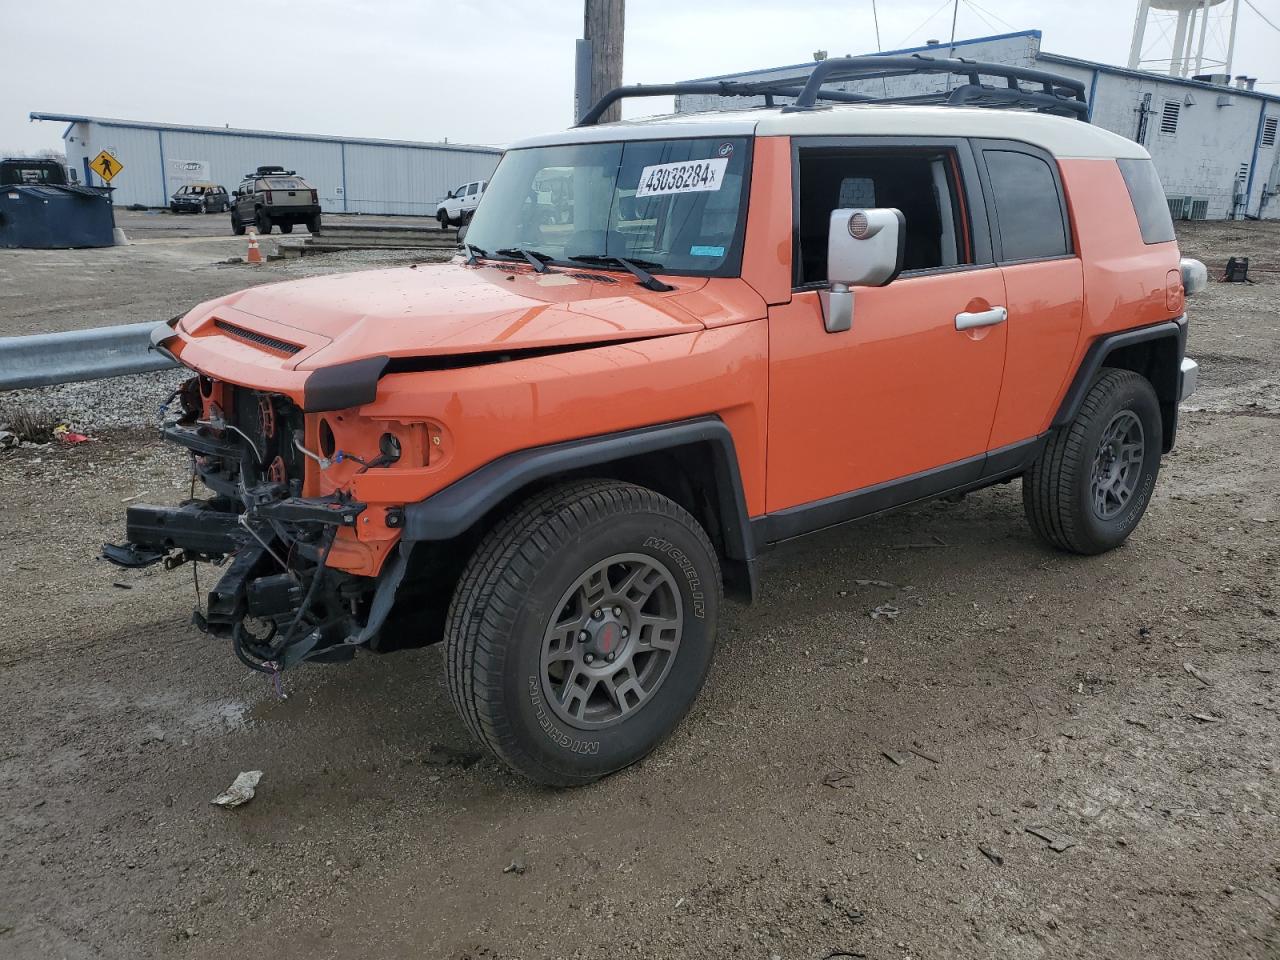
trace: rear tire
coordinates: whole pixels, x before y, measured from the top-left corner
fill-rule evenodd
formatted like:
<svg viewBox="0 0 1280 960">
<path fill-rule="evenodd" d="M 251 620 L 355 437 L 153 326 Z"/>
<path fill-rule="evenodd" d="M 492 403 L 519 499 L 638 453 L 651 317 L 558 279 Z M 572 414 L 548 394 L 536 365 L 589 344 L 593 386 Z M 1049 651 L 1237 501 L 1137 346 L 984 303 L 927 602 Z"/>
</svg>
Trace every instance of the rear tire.
<svg viewBox="0 0 1280 960">
<path fill-rule="evenodd" d="M 317 214 L 309 219 L 307 222 L 307 227 L 310 234 L 317 235 L 321 233 L 321 216 Z"/>
<path fill-rule="evenodd" d="M 610 481 L 580 481 L 558 486 L 525 502 L 486 536 L 460 577 L 446 623 L 446 678 L 455 707 L 474 736 L 510 768 L 534 781 L 557 786 L 583 785 L 634 763 L 648 754 L 672 731 L 696 699 L 712 660 L 721 590 L 720 571 L 714 550 L 699 523 L 675 502 L 647 488 Z"/>
<path fill-rule="evenodd" d="M 269 216 L 265 212 L 259 211 L 255 218 L 257 231 L 259 234 L 264 235 L 270 234 L 272 229 L 272 222 Z"/>
<path fill-rule="evenodd" d="M 283 222 L 279 224 L 280 233 L 284 234 L 288 234 L 292 233 L 294 225 L 289 222 Z"/>
<path fill-rule="evenodd" d="M 1035 533 L 1058 549 L 1086 555 L 1098 554 L 1122 545 L 1140 521 L 1149 502 L 1159 470 L 1162 441 L 1162 420 L 1158 399 L 1150 383 L 1138 373 L 1105 367 L 1091 386 L 1075 419 L 1052 434 L 1042 454 L 1023 477 L 1024 510 Z"/>
</svg>

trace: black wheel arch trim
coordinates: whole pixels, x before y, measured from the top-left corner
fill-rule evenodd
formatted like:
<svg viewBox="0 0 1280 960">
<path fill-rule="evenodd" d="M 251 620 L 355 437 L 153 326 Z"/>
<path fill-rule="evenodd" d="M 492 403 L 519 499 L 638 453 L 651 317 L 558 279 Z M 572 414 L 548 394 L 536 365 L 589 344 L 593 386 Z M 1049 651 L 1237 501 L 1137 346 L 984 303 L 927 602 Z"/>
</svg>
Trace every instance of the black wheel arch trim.
<svg viewBox="0 0 1280 960">
<path fill-rule="evenodd" d="M 725 560 L 726 588 L 748 600 L 754 595 L 756 554 L 733 437 L 721 418 L 708 416 L 515 451 L 493 460 L 429 497 L 405 507 L 403 538 L 406 542 L 450 540 L 461 535 L 508 498 L 535 483 L 583 469 L 602 466 L 642 455 L 676 450 L 684 447 L 705 446 L 710 455 Z"/>
<path fill-rule="evenodd" d="M 1176 432 L 1178 405 L 1177 393 L 1180 364 L 1185 355 L 1187 332 L 1187 318 L 1184 314 L 1176 318 L 1149 326 L 1116 332 L 1099 337 L 1090 344 L 1051 424 L 1053 428 L 1062 428 L 1074 420 L 1094 380 L 1109 356 L 1121 349 L 1143 343 L 1167 339 L 1176 342 L 1176 354 L 1168 372 L 1171 384 L 1152 383 L 1159 397 L 1164 418 L 1164 453 L 1172 449 Z"/>
</svg>

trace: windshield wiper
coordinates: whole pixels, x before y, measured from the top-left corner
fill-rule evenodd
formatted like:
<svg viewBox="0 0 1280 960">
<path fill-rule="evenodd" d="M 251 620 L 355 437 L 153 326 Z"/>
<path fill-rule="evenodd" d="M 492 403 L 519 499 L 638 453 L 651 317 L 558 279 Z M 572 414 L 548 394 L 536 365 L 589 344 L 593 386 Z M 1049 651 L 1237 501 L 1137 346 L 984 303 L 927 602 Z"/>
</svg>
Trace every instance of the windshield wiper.
<svg viewBox="0 0 1280 960">
<path fill-rule="evenodd" d="M 467 265 L 475 265 L 478 258 L 482 258 L 487 257 L 487 252 L 483 249 L 463 242 L 462 246 L 466 251 L 468 256 L 466 262 Z"/>
<path fill-rule="evenodd" d="M 533 266 L 536 272 L 541 273 L 549 272 L 545 262 L 555 259 L 547 254 L 522 248 L 513 247 L 498 249 L 495 253 L 500 256 L 511 257 L 522 256 Z"/>
<path fill-rule="evenodd" d="M 591 264 L 602 264 L 615 263 L 621 266 L 636 277 L 640 284 L 647 289 L 658 292 L 667 292 L 676 288 L 659 280 L 644 268 L 662 269 L 662 264 L 645 260 L 633 260 L 611 255 L 588 254 L 569 256 L 570 260 Z"/>
</svg>

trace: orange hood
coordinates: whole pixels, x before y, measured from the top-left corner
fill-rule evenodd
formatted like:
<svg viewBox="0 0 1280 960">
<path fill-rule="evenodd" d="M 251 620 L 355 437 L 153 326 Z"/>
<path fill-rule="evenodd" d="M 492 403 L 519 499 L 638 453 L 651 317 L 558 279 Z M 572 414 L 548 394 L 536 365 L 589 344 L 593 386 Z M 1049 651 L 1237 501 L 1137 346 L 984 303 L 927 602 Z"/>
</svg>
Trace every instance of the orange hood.
<svg viewBox="0 0 1280 960">
<path fill-rule="evenodd" d="M 237 340 L 233 352 L 242 360 L 244 347 L 260 350 L 262 362 L 279 370 L 307 371 L 369 357 L 418 357 L 518 350 L 612 342 L 700 331 L 705 325 L 674 299 L 700 289 L 705 279 L 676 279 L 677 290 L 664 293 L 649 292 L 629 277 L 556 269 L 540 275 L 522 264 L 467 266 L 455 263 L 329 275 L 256 287 L 200 305 L 182 320 L 178 332 L 212 352 L 222 352 L 217 341 Z"/>
</svg>

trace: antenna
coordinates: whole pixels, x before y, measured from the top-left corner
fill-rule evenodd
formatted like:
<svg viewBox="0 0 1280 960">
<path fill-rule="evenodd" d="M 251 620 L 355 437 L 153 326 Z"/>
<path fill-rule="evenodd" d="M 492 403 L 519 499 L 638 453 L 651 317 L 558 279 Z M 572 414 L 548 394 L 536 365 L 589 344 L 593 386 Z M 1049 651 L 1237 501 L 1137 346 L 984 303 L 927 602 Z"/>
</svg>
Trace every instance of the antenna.
<svg viewBox="0 0 1280 960">
<path fill-rule="evenodd" d="M 1225 75 L 1224 83 L 1228 81 L 1231 71 L 1239 0 L 1173 0 L 1139 0 L 1128 62 L 1129 68 L 1149 70 L 1183 78 L 1208 74 Z M 1157 36 L 1150 45 L 1146 45 L 1148 32 Z"/>
</svg>

